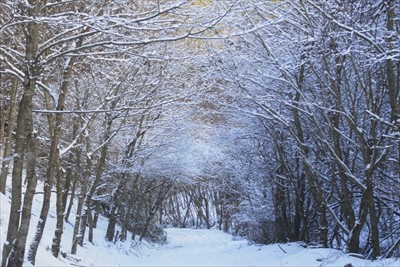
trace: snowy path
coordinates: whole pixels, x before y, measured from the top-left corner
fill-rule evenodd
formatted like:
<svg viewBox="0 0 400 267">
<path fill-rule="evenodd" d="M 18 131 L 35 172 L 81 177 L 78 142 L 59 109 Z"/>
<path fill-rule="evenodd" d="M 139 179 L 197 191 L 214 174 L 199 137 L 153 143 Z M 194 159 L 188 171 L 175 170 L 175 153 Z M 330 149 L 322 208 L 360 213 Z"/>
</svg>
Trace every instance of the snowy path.
<svg viewBox="0 0 400 267">
<path fill-rule="evenodd" d="M 255 259 L 250 263 L 248 257 L 244 258 L 242 253 L 238 253 L 240 249 L 247 246 L 247 241 L 236 241 L 232 240 L 232 236 L 223 233 L 223 232 L 215 230 L 172 229 L 168 229 L 169 244 L 161 248 L 158 253 L 154 253 L 146 259 L 139 259 L 140 264 L 159 265 L 190 266 L 232 266 L 247 265 L 245 266 L 259 265 Z"/>
<path fill-rule="evenodd" d="M 119 259 L 112 259 L 119 264 L 110 264 L 109 257 L 106 261 L 98 259 L 90 264 L 84 261 L 84 265 L 95 266 L 305 266 L 309 267 L 314 266 L 343 266 L 351 262 L 355 266 L 398 266 L 399 261 L 395 262 L 391 260 L 383 262 L 378 261 L 374 262 L 362 260 L 350 257 L 336 250 L 330 249 L 317 249 L 305 248 L 296 243 L 263 246 L 249 245 L 246 240 L 239 240 L 231 236 L 220 231 L 214 230 L 174 229 L 167 229 L 169 240 L 168 245 L 151 247 L 142 246 L 138 251 L 140 255 L 136 256 L 122 257 L 118 255 Z M 97 253 L 98 257 L 102 257 L 107 259 L 103 253 Z"/>
</svg>

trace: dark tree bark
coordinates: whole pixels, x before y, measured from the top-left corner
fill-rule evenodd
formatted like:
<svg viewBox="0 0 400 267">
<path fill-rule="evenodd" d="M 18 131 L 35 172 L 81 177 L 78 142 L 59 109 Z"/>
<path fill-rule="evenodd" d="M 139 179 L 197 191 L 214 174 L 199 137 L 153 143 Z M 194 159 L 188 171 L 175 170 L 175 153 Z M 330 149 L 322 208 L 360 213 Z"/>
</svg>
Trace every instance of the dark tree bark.
<svg viewBox="0 0 400 267">
<path fill-rule="evenodd" d="M 106 237 L 105 235 L 106 240 L 111 242 L 114 240 L 115 228 L 117 221 L 117 208 L 115 204 L 110 211 L 109 220 L 106 232 Z"/>
<path fill-rule="evenodd" d="M 7 158 L 12 155 L 12 146 L 13 134 L 16 116 L 17 95 L 18 83 L 18 78 L 13 78 L 12 86 L 10 92 L 10 103 L 7 121 L 8 123 L 4 140 L 4 144 L 3 159 L 1 168 L 0 179 L 0 193 L 5 194 L 7 177 L 9 173 L 9 167 L 11 159 Z"/>
<path fill-rule="evenodd" d="M 16 125 L 15 154 L 17 155 L 14 159 L 12 178 L 12 189 L 11 210 L 9 220 L 7 236 L 7 242 L 3 248 L 2 266 L 22 266 L 24 258 L 26 238 L 29 228 L 32 200 L 36 185 L 37 180 L 35 172 L 36 162 L 36 150 L 35 135 L 33 129 L 33 119 L 32 115 L 33 107 L 33 97 L 39 72 L 36 56 L 38 45 L 38 26 L 33 22 L 26 24 L 26 31 L 24 31 L 26 43 L 25 52 L 25 61 L 29 63 L 24 70 L 25 74 L 23 85 L 24 92 L 21 100 L 19 106 Z M 21 196 L 23 164 L 25 158 L 27 160 L 26 167 L 27 192 L 26 192 L 22 209 L 22 218 L 21 215 Z M 39 1 L 29 0 L 29 6 L 26 10 L 28 16 L 33 17 L 38 14 L 40 5 Z M 24 11 L 26 7 L 20 6 Z"/>
</svg>

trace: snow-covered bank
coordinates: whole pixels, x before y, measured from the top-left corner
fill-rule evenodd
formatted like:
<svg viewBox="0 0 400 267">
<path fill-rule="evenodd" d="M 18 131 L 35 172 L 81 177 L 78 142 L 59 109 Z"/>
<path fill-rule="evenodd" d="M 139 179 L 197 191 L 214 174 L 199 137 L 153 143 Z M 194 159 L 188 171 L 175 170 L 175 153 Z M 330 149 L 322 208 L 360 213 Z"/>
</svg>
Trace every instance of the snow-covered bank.
<svg viewBox="0 0 400 267">
<path fill-rule="evenodd" d="M 54 210 L 51 210 L 43 238 L 38 251 L 36 266 L 102 266 L 106 267 L 113 266 L 311 266 L 343 266 L 350 263 L 354 266 L 385 266 L 396 267 L 400 266 L 400 260 L 389 259 L 382 261 L 368 261 L 348 256 L 339 251 L 331 249 L 305 248 L 296 243 L 267 245 L 251 245 L 245 240 L 237 238 L 217 230 L 173 229 L 167 229 L 169 243 L 165 245 L 154 245 L 144 242 L 140 243 L 132 241 L 112 243 L 106 242 L 104 238 L 107 222 L 105 218 L 101 217 L 94 235 L 94 244 L 85 241 L 84 247 L 79 247 L 77 255 L 70 255 L 69 250 L 71 245 L 73 226 L 67 223 L 65 226 L 61 249 L 65 254 L 57 259 L 52 256 L 49 250 L 56 222 Z M 9 198 L 0 194 L 1 214 L 0 220 L 1 248 L 5 241 L 9 210 Z M 42 195 L 38 194 L 35 198 L 33 210 L 33 218 L 28 238 L 29 242 L 32 238 L 40 210 Z M 25 262 L 24 266 L 30 266 L 29 262 Z"/>
</svg>

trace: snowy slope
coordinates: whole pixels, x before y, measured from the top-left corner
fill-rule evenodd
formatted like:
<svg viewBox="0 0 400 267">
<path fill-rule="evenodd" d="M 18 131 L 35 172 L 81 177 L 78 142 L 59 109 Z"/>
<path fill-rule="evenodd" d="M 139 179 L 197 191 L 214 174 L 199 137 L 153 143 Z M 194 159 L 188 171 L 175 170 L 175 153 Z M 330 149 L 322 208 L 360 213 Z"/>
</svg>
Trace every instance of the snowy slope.
<svg viewBox="0 0 400 267">
<path fill-rule="evenodd" d="M 78 255 L 69 255 L 73 228 L 72 224 L 65 224 L 61 250 L 67 253 L 67 258 L 60 256 L 58 260 L 52 256 L 49 249 L 54 232 L 55 224 L 54 203 L 46 226 L 45 233 L 38 252 L 36 266 L 156 266 L 343 266 L 351 262 L 355 266 L 400 266 L 400 260 L 389 260 L 373 262 L 350 257 L 336 250 L 330 249 L 319 249 L 305 248 L 296 243 L 267 245 L 268 246 L 251 245 L 246 241 L 216 230 L 172 229 L 167 229 L 169 242 L 165 245 L 154 245 L 144 242 L 140 243 L 135 241 L 120 242 L 114 243 L 106 242 L 104 238 L 107 222 L 105 218 L 100 218 L 95 234 L 94 244 L 86 242 L 83 247 L 78 247 Z M 0 215 L 0 250 L 2 250 L 2 245 L 5 240 L 10 202 L 8 197 L 0 194 L 0 202 L 1 206 Z M 42 194 L 35 195 L 32 222 L 27 246 L 32 238 L 41 207 Z M 75 219 L 75 214 L 71 215 L 71 221 Z M 31 266 L 26 261 L 25 266 Z"/>
</svg>

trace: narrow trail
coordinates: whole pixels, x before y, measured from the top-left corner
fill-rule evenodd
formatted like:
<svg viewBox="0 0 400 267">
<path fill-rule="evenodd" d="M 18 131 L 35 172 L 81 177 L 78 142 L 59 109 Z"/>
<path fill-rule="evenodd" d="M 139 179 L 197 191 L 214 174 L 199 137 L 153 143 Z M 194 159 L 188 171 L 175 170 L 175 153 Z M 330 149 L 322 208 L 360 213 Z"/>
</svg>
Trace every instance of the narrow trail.
<svg viewBox="0 0 400 267">
<path fill-rule="evenodd" d="M 168 257 L 174 254 L 174 256 L 178 265 L 193 265 L 197 266 L 216 265 L 230 265 L 228 266 L 239 265 L 244 260 L 242 254 L 237 252 L 243 247 L 247 246 L 247 241 L 242 240 L 238 241 L 234 241 L 231 236 L 216 230 L 204 230 L 182 229 L 169 229 L 168 234 L 170 238 L 169 251 L 165 251 L 162 256 Z"/>
<path fill-rule="evenodd" d="M 247 240 L 235 240 L 232 236 L 217 230 L 174 229 L 167 229 L 169 242 L 167 245 L 163 246 L 156 252 L 149 250 L 144 252 L 149 252 L 149 257 L 142 257 L 137 259 L 139 265 L 190 266 L 255 266 L 266 265 L 260 263 L 260 258 L 254 256 L 254 252 L 250 255 L 246 256 L 245 249 L 249 248 Z M 254 246 L 252 250 L 254 251 Z"/>
</svg>

